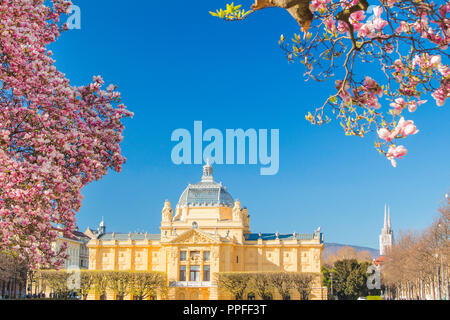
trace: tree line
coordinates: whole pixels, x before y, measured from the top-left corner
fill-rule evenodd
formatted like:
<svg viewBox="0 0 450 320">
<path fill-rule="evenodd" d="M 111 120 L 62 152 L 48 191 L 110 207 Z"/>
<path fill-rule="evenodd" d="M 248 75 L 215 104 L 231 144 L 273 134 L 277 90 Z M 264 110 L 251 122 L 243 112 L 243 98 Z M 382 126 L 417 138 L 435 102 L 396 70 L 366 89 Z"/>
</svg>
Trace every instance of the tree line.
<svg viewBox="0 0 450 320">
<path fill-rule="evenodd" d="M 449 243 L 448 238 L 449 232 L 450 200 L 447 195 L 442 205 L 438 210 L 439 214 L 434 220 L 431 226 L 420 232 L 408 231 L 402 232 L 396 242 L 388 251 L 382 266 L 382 274 L 383 282 L 386 287 L 389 294 L 395 298 L 412 300 L 413 299 L 448 299 L 449 295 L 449 280 L 448 276 L 449 264 Z"/>
<path fill-rule="evenodd" d="M 0 297 L 3 298 L 13 298 L 11 299 L 19 298 L 18 294 L 23 293 L 26 285 L 27 273 L 27 266 L 22 262 L 18 260 L 17 255 L 12 254 L 6 251 L 0 251 Z"/>
<path fill-rule="evenodd" d="M 350 300 L 354 300 L 360 297 L 380 297 L 381 291 L 376 289 L 370 290 L 367 285 L 367 281 L 369 276 L 368 269 L 373 263 L 371 254 L 367 251 L 358 251 L 351 247 L 347 246 L 341 248 L 334 253 L 329 254 L 327 257 L 324 257 L 324 263 L 322 267 L 323 280 L 323 285 L 328 288 L 328 299 Z"/>
<path fill-rule="evenodd" d="M 126 296 L 130 296 L 135 300 L 146 300 L 150 298 L 156 298 L 158 294 L 164 297 L 167 293 L 167 278 L 165 273 L 153 271 L 104 271 L 82 270 L 40 270 L 35 273 L 34 278 L 35 290 L 42 293 L 50 291 L 53 298 L 62 299 L 68 299 L 76 295 L 81 297 L 85 301 L 90 293 L 94 293 L 100 297 L 100 300 L 106 300 L 107 292 L 113 292 L 115 300 L 123 300 Z"/>
<path fill-rule="evenodd" d="M 255 299 L 257 294 L 263 300 L 272 300 L 277 292 L 283 300 L 290 300 L 294 290 L 298 292 L 301 300 L 310 300 L 314 282 L 321 277 L 320 273 L 307 273 L 285 272 L 224 272 L 216 274 L 218 289 L 223 293 L 231 296 L 238 300 L 243 300 L 247 294 L 247 299 Z"/>
</svg>

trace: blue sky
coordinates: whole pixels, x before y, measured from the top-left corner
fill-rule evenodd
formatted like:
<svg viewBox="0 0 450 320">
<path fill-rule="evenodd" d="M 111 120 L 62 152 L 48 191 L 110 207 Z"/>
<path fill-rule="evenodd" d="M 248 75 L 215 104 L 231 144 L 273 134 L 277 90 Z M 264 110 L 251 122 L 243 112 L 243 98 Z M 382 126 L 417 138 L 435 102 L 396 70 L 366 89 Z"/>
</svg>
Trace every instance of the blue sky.
<svg viewBox="0 0 450 320">
<path fill-rule="evenodd" d="M 118 84 L 124 102 L 136 117 L 125 121 L 123 152 L 128 160 L 120 174 L 112 172 L 100 181 L 88 185 L 83 192 L 85 198 L 77 219 L 81 231 L 88 226 L 96 226 L 103 215 L 109 231 L 123 232 L 136 231 L 159 232 L 160 215 L 164 200 L 169 199 L 174 207 L 187 184 L 197 182 L 201 176 L 201 165 L 172 165 L 171 150 L 176 143 L 170 141 L 172 130 L 186 128 L 192 132 L 194 120 L 201 120 L 206 129 L 280 129 L 280 171 L 275 177 L 259 175 L 260 165 L 216 165 L 214 175 L 217 181 L 222 181 L 234 198 L 238 198 L 250 211 L 252 232 L 310 233 L 321 225 L 326 241 L 377 247 L 385 203 L 390 204 L 394 231 L 401 229 L 422 229 L 430 224 L 445 193 L 449 191 L 450 136 L 449 127 L 450 112 L 448 105 L 438 108 L 432 99 L 411 116 L 421 133 L 404 141 L 409 153 L 395 170 L 373 147 L 373 136 L 364 139 L 345 136 L 336 120 L 326 127 L 312 127 L 303 116 L 323 101 L 331 84 L 303 82 L 301 64 L 288 64 L 277 43 L 281 34 L 290 35 L 297 31 L 296 22 L 282 9 L 264 10 L 242 22 L 227 23 L 211 16 L 207 12 L 225 6 L 226 1 L 218 0 L 187 2 L 147 1 L 73 0 L 81 9 L 81 30 L 66 31 L 52 47 L 57 66 L 76 86 L 90 82 L 93 75 L 102 75 L 106 83 Z M 374 69 L 369 65 L 365 72 L 369 76 Z"/>
</svg>

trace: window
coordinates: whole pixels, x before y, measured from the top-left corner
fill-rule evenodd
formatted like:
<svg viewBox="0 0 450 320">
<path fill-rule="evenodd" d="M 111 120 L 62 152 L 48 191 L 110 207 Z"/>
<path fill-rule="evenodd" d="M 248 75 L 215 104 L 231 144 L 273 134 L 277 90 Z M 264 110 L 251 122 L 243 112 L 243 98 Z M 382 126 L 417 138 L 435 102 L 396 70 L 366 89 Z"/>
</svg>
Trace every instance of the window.
<svg viewBox="0 0 450 320">
<path fill-rule="evenodd" d="M 209 261 L 210 259 L 210 251 L 204 251 L 203 256 L 203 260 L 205 261 Z"/>
<path fill-rule="evenodd" d="M 180 261 L 186 261 L 186 257 L 187 253 L 186 251 L 180 251 Z"/>
<path fill-rule="evenodd" d="M 255 295 L 254 293 L 249 293 L 247 297 L 247 300 L 256 300 Z"/>
<path fill-rule="evenodd" d="M 192 228 L 194 229 L 198 229 L 198 223 L 197 222 L 193 222 L 192 224 Z"/>
<path fill-rule="evenodd" d="M 179 281 L 186 281 L 186 266 L 180 266 L 179 277 Z"/>
<path fill-rule="evenodd" d="M 236 262 L 238 265 L 239 261 L 239 256 L 236 256 Z"/>
<path fill-rule="evenodd" d="M 196 282 L 200 281 L 200 266 L 196 265 L 194 265 L 190 267 L 190 281 L 196 281 Z"/>
<path fill-rule="evenodd" d="M 210 267 L 209 265 L 205 265 L 203 269 L 203 281 L 209 282 L 210 280 Z"/>
</svg>

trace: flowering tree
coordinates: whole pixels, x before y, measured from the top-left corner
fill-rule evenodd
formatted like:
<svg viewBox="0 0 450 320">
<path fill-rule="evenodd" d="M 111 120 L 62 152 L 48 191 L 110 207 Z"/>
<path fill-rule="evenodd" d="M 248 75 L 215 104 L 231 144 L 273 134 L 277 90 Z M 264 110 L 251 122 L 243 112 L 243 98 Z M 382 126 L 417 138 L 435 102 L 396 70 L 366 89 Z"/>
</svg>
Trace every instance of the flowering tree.
<svg viewBox="0 0 450 320">
<path fill-rule="evenodd" d="M 227 21 L 244 19 L 256 11 L 270 7 L 278 7 L 286 9 L 302 28 L 303 35 L 294 34 L 292 41 L 287 41 L 282 34 L 279 43 L 289 61 L 299 60 L 305 67 L 306 80 L 326 81 L 335 78 L 336 91 L 327 98 L 324 103 L 305 117 L 311 124 L 320 125 L 330 122 L 330 113 L 339 120 L 347 135 L 364 137 L 368 132 L 377 132 L 376 149 L 390 160 L 393 166 L 397 165 L 396 159 L 400 159 L 407 154 L 407 149 L 398 143 L 402 138 L 419 133 L 413 121 L 405 119 L 407 112 L 415 112 L 419 106 L 425 103 L 424 97 L 430 93 L 438 106 L 443 106 L 450 93 L 450 70 L 446 62 L 449 57 L 447 50 L 450 38 L 450 4 L 444 1 L 416 0 L 377 0 L 377 6 L 370 6 L 367 0 L 257 0 L 249 12 L 231 3 L 225 10 L 221 9 L 210 13 Z M 368 70 L 360 67 L 367 63 L 377 64 L 372 74 L 364 74 Z M 382 101 L 387 101 L 389 108 L 382 108 Z"/>
<path fill-rule="evenodd" d="M 65 257 L 64 250 L 60 256 L 51 246 L 60 230 L 67 236 L 75 227 L 75 214 L 80 208 L 82 199 L 81 190 L 88 183 L 103 177 L 109 168 L 120 171 L 125 159 L 121 154 L 120 144 L 124 127 L 120 120 L 132 115 L 120 101 L 120 94 L 112 84 L 103 91 L 103 79 L 97 75 L 88 86 L 73 87 L 65 76 L 55 68 L 52 53 L 45 47 L 56 40 L 62 30 L 68 28 L 60 23 L 60 15 L 68 12 L 71 2 L 63 0 L 53 0 L 50 8 L 45 0 L 1 0 L 0 5 L 0 249 L 15 253 L 32 268 L 49 265 L 58 266 Z"/>
</svg>

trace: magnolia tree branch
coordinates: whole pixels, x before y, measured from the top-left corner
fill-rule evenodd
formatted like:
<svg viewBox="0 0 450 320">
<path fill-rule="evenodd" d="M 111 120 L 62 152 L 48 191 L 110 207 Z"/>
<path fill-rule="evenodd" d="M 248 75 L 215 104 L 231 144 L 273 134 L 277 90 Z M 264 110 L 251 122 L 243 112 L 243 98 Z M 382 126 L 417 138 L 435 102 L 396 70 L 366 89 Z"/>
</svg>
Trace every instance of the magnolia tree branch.
<svg viewBox="0 0 450 320">
<path fill-rule="evenodd" d="M 71 86 L 69 79 L 55 68 L 51 50 L 46 47 L 58 38 L 61 30 L 67 29 L 60 21 L 60 16 L 66 12 L 72 3 L 65 0 L 54 0 L 48 3 L 43 0 L 36 0 L 31 4 L 18 0 L 0 0 L 0 239 L 0 249 L 17 256 L 19 260 L 27 262 L 29 268 L 60 266 L 66 257 L 64 244 L 59 248 L 53 248 L 52 244 L 61 235 L 70 237 L 75 229 L 75 215 L 80 208 L 82 199 L 81 190 L 90 182 L 101 179 L 111 169 L 119 172 L 126 159 L 121 153 L 120 145 L 124 128 L 122 119 L 133 116 L 121 102 L 120 94 L 113 84 L 104 89 L 104 80 L 99 76 L 93 77 L 92 83 L 79 87 Z"/>
<path fill-rule="evenodd" d="M 295 0 L 257 0 L 250 11 L 246 11 L 233 4 L 227 6 L 226 10 L 220 10 L 211 14 L 228 21 L 245 19 L 252 13 L 268 7 L 286 8 L 302 28 L 302 34 L 295 33 L 289 42 L 282 34 L 279 43 L 289 61 L 298 61 L 305 66 L 305 80 L 328 81 L 334 78 L 336 91 L 328 96 L 322 106 L 316 108 L 314 114 L 309 113 L 305 118 L 313 124 L 320 125 L 331 122 L 331 116 L 338 119 L 346 134 L 363 137 L 371 132 L 376 132 L 375 148 L 396 166 L 397 160 L 403 158 L 407 153 L 407 149 L 398 142 L 419 132 L 413 121 L 405 119 L 408 112 L 413 113 L 431 97 L 438 106 L 443 106 L 450 94 L 450 70 L 448 66 L 448 47 L 450 36 L 450 3 L 443 1 L 435 2 L 428 0 L 381 0 L 374 6 L 370 7 L 367 0 Z M 370 69 L 366 67 L 370 63 Z"/>
</svg>

